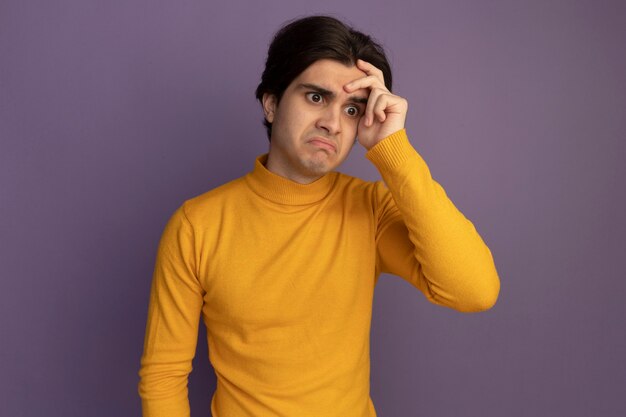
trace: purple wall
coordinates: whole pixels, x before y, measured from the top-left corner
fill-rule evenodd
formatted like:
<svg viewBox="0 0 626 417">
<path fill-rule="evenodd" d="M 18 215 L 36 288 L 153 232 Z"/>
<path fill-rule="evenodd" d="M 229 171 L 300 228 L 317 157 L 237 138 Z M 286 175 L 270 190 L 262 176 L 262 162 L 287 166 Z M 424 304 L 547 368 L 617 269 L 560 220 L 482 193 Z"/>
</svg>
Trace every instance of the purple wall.
<svg viewBox="0 0 626 417">
<path fill-rule="evenodd" d="M 9 1 L 0 4 L 0 344 L 0 416 L 136 416 L 141 414 L 137 386 L 151 275 L 158 238 L 169 215 L 184 200 L 252 170 L 254 157 L 268 149 L 261 114 L 253 95 L 271 34 L 287 19 L 310 12 L 334 13 L 377 37 L 388 49 L 395 73 L 395 92 L 410 100 L 408 129 L 412 142 L 455 203 L 475 225 L 492 250 L 503 285 L 498 303 L 490 312 L 466 315 L 429 304 L 418 291 L 397 277 L 384 277 L 377 286 L 372 327 L 372 395 L 380 416 L 474 417 L 561 416 L 626 416 L 625 264 L 626 208 L 626 3 L 619 1 L 392 1 L 390 6 L 378 1 L 311 2 L 107 1 Z M 209 364 L 203 330 L 189 387 L 193 416 L 207 416 L 215 378 Z M 374 167 L 356 149 L 343 170 L 370 180 L 378 177 Z"/>
</svg>

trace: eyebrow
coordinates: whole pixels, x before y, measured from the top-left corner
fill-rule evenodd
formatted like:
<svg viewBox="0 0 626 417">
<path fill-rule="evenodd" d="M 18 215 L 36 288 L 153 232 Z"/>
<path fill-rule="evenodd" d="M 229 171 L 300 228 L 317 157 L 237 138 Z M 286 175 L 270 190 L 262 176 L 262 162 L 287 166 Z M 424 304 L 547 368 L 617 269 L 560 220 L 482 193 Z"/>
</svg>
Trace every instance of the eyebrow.
<svg viewBox="0 0 626 417">
<path fill-rule="evenodd" d="M 329 90 L 318 85 L 309 83 L 302 83 L 297 86 L 300 88 L 304 88 L 313 90 L 318 93 L 331 99 L 337 98 L 335 93 Z M 363 104 L 367 104 L 368 98 L 361 97 L 357 96 L 349 96 L 347 99 L 348 102 Z"/>
</svg>

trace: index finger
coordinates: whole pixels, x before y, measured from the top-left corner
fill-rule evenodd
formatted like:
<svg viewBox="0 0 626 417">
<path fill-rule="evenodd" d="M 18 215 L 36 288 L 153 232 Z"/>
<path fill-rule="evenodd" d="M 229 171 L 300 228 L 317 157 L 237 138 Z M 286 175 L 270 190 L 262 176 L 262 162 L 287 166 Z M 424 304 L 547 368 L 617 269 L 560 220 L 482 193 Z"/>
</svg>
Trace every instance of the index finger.
<svg viewBox="0 0 626 417">
<path fill-rule="evenodd" d="M 365 72 L 366 74 L 374 76 L 379 79 L 382 84 L 385 85 L 384 76 L 383 71 L 378 68 L 372 64 L 368 62 L 358 58 L 356 63 L 358 68 Z"/>
<path fill-rule="evenodd" d="M 378 88 L 383 90 L 388 91 L 384 84 L 377 76 L 373 75 L 369 75 L 350 82 L 343 87 L 348 92 L 352 92 L 359 89 L 368 89 L 372 90 Z"/>
</svg>

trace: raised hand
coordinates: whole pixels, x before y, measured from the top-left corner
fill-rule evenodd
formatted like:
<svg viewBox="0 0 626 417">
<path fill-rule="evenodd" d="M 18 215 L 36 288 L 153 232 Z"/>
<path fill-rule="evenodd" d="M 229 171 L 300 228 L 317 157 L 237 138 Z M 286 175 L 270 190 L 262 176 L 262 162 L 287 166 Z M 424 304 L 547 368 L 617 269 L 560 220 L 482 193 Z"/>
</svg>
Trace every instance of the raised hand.
<svg viewBox="0 0 626 417">
<path fill-rule="evenodd" d="M 358 68 L 368 75 L 350 82 L 344 86 L 344 90 L 349 93 L 365 87 L 370 90 L 365 112 L 359 122 L 357 133 L 357 140 L 368 150 L 389 135 L 404 128 L 408 105 L 407 100 L 399 96 L 393 94 L 386 88 L 382 71 L 370 63 L 359 59 L 356 64 Z"/>
</svg>

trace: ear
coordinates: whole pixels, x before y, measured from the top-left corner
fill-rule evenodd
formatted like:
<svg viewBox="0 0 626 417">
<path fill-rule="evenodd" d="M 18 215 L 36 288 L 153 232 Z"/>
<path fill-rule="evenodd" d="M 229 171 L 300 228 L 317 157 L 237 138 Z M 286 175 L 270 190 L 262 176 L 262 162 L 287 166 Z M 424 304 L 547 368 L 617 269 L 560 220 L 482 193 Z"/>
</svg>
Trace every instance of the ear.
<svg viewBox="0 0 626 417">
<path fill-rule="evenodd" d="M 262 105 L 266 120 L 270 123 L 273 123 L 277 102 L 275 94 L 264 93 L 262 99 Z"/>
</svg>

